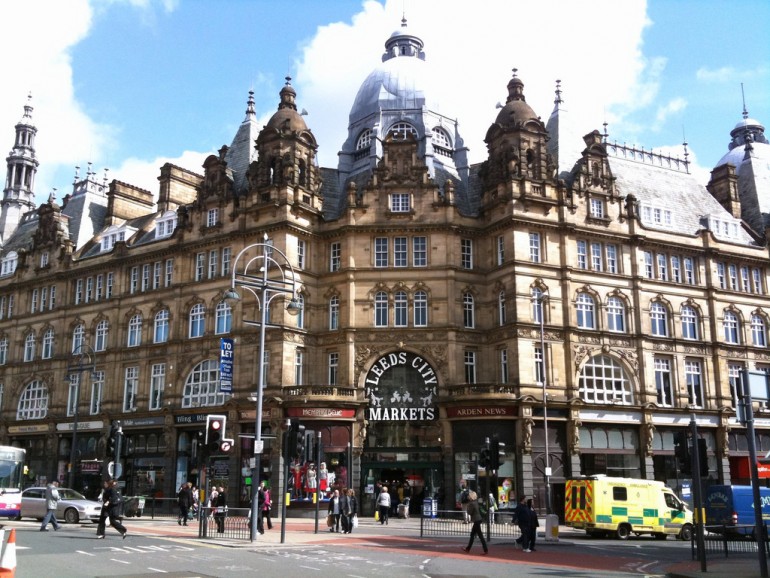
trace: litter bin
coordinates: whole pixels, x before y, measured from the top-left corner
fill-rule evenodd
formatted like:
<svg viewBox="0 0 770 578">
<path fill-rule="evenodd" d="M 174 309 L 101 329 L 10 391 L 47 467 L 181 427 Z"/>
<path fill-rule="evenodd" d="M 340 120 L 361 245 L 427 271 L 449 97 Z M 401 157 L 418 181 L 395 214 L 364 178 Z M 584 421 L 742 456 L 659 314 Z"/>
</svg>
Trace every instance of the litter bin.
<svg viewBox="0 0 770 578">
<path fill-rule="evenodd" d="M 432 518 L 437 517 L 437 501 L 432 498 L 425 498 L 423 501 L 423 517 Z"/>
<path fill-rule="evenodd" d="M 559 520 L 558 515 L 554 514 L 547 514 L 545 521 L 545 531 L 544 540 L 547 542 L 553 542 L 558 541 L 559 527 Z"/>
</svg>

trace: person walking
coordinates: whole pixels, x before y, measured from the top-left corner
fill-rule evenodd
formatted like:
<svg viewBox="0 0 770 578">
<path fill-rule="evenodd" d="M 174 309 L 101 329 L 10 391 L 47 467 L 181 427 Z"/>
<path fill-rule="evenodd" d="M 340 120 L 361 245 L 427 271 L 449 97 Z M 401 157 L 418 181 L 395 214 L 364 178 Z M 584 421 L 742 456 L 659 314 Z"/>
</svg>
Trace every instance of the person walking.
<svg viewBox="0 0 770 578">
<path fill-rule="evenodd" d="M 97 526 L 97 538 L 104 538 L 105 534 L 106 521 L 108 516 L 108 509 L 105 505 L 105 502 L 109 488 L 110 482 L 106 478 L 103 482 L 103 487 L 98 499 L 98 500 L 102 505 L 99 520 Z"/>
<path fill-rule="evenodd" d="M 381 491 L 377 499 L 377 504 L 379 515 L 379 520 L 381 525 L 388 524 L 388 518 L 391 505 L 391 500 L 390 495 L 386 486 L 383 486 Z"/>
<path fill-rule="evenodd" d="M 530 515 L 525 496 L 520 496 L 513 514 L 513 522 L 517 524 L 519 527 L 521 534 L 519 538 L 515 542 L 521 544 L 524 552 L 530 552 L 529 546 L 530 536 Z"/>
<path fill-rule="evenodd" d="M 218 533 L 224 533 L 225 528 L 225 524 L 227 501 L 225 490 L 223 486 L 219 486 L 216 499 L 215 510 L 214 516 Z M 262 520 L 258 515 L 258 523 Z"/>
<path fill-rule="evenodd" d="M 483 550 L 484 555 L 488 555 L 488 547 L 481 529 L 481 525 L 483 518 L 481 514 L 476 492 L 473 491 L 469 491 L 468 513 L 471 519 L 472 526 L 467 547 L 462 548 L 463 552 L 469 553 L 477 535 L 479 537 Z"/>
<path fill-rule="evenodd" d="M 114 528 L 121 534 L 124 540 L 127 535 L 127 531 L 120 521 L 120 517 L 122 512 L 122 497 L 119 490 L 117 480 L 110 480 L 106 485 L 103 495 L 103 500 L 102 509 L 107 509 L 110 525 Z M 97 530 L 97 538 L 101 539 L 105 539 L 105 528 L 103 524 L 100 534 L 99 527 Z"/>
<path fill-rule="evenodd" d="M 186 482 L 181 486 L 177 496 L 178 510 L 179 508 L 178 523 L 180 525 L 187 525 L 189 510 L 193 503 L 193 499 L 191 487 L 191 482 Z"/>
<path fill-rule="evenodd" d="M 347 489 L 343 487 L 340 491 L 340 513 L 341 529 L 343 534 L 349 533 L 350 526 L 352 522 L 352 515 L 350 505 L 349 495 Z"/>
<path fill-rule="evenodd" d="M 471 521 L 468 512 L 469 493 L 470 491 L 465 482 L 463 481 L 460 487 L 460 491 L 459 500 L 462 512 L 463 512 L 463 523 L 470 523 Z"/>
<path fill-rule="evenodd" d="M 350 534 L 354 528 L 354 524 L 356 523 L 358 510 L 358 501 L 356 495 L 355 490 L 351 488 L 348 491 L 348 500 L 350 512 L 349 517 L 348 529 L 347 533 Z"/>
<path fill-rule="evenodd" d="M 335 489 L 329 501 L 328 511 L 328 515 L 332 516 L 332 523 L 329 530 L 331 532 L 340 532 L 341 503 L 339 490 Z"/>
<path fill-rule="evenodd" d="M 539 526 L 539 522 L 537 514 L 533 507 L 533 500 L 528 498 L 527 502 L 527 506 L 529 509 L 529 524 L 530 534 L 529 545 L 528 547 L 530 551 L 535 551 L 535 545 L 537 534 L 537 529 Z"/>
<path fill-rule="evenodd" d="M 264 533 L 264 524 L 267 523 L 267 529 L 272 529 L 273 525 L 271 519 L 271 499 L 270 490 L 267 486 L 265 481 L 263 480 L 260 485 L 260 487 L 263 492 L 264 496 L 264 500 L 262 506 L 261 513 L 263 520 L 262 530 Z"/>
<path fill-rule="evenodd" d="M 46 513 L 43 519 L 40 529 L 41 532 L 48 532 L 47 526 L 49 522 L 54 526 L 54 531 L 58 531 L 61 526 L 56 517 L 56 511 L 60 497 L 58 490 L 59 482 L 55 480 L 48 483 L 45 490 L 46 508 Z"/>
</svg>

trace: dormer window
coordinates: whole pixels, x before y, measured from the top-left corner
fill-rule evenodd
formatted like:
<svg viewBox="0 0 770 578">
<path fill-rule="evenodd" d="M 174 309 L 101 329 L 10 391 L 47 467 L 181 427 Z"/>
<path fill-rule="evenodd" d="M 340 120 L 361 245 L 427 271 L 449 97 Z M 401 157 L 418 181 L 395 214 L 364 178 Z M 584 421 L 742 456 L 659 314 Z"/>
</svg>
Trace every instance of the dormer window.
<svg viewBox="0 0 770 578">
<path fill-rule="evenodd" d="M 710 215 L 708 218 L 708 223 L 709 229 L 717 238 L 725 240 L 738 240 L 740 237 L 740 225 L 738 220 L 725 215 Z"/>
<path fill-rule="evenodd" d="M 177 225 L 177 214 L 173 211 L 168 211 L 160 217 L 156 223 L 156 238 L 164 238 L 172 235 Z"/>
<path fill-rule="evenodd" d="M 590 198 L 590 216 L 593 218 L 601 219 L 605 217 L 604 206 L 603 200 L 599 198 Z"/>
<path fill-rule="evenodd" d="M 392 126 L 389 132 L 395 140 L 405 140 L 408 134 L 413 134 L 416 138 L 417 134 L 417 131 L 411 124 L 403 122 L 398 122 Z"/>
<path fill-rule="evenodd" d="M 47 267 L 49 263 L 49 255 L 48 251 L 44 251 L 41 255 L 40 260 L 40 267 L 43 268 Z"/>
<path fill-rule="evenodd" d="M 393 212 L 405 213 L 410 211 L 410 195 L 407 193 L 392 193 L 390 196 L 391 205 L 390 210 Z"/>
<path fill-rule="evenodd" d="M 658 228 L 672 228 L 674 225 L 674 220 L 672 211 L 670 209 L 653 204 L 643 203 L 640 205 L 641 211 L 640 209 L 641 220 L 643 224 Z"/>
<path fill-rule="evenodd" d="M 437 154 L 450 157 L 452 152 L 452 145 L 448 134 L 442 127 L 434 127 L 432 130 L 432 139 L 434 150 Z"/>
<path fill-rule="evenodd" d="M 371 144 L 373 136 L 373 131 L 370 129 L 365 129 L 360 135 L 357 142 L 356 146 L 356 150 L 368 149 Z"/>
<path fill-rule="evenodd" d="M 116 242 L 124 242 L 126 237 L 126 229 L 121 230 L 111 227 L 103 235 L 101 241 L 101 251 L 103 252 L 112 250 Z"/>
<path fill-rule="evenodd" d="M 6 255 L 2 258 L 2 262 L 0 264 L 0 276 L 5 276 L 13 274 L 15 272 L 18 262 L 18 256 L 15 251 L 11 251 Z"/>
<path fill-rule="evenodd" d="M 207 227 L 216 227 L 219 222 L 219 213 L 218 208 L 213 208 L 208 210 L 207 217 Z"/>
</svg>

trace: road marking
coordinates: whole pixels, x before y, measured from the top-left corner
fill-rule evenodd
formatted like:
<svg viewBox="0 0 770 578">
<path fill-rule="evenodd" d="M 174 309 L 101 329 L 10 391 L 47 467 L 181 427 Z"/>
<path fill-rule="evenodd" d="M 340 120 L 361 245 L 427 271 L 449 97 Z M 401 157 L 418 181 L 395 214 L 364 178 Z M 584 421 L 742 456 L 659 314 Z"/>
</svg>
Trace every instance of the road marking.
<svg viewBox="0 0 770 578">
<path fill-rule="evenodd" d="M 77 550 L 74 552 L 90 556 L 95 557 L 96 555 L 90 552 L 88 552 L 80 550 Z"/>
<path fill-rule="evenodd" d="M 132 563 L 128 561 L 125 561 L 117 559 L 111 559 L 111 561 L 117 562 L 128 565 Z"/>
<path fill-rule="evenodd" d="M 301 568 L 309 569 L 313 570 L 320 571 L 320 568 L 305 566 L 300 565 Z"/>
<path fill-rule="evenodd" d="M 150 567 L 148 567 L 148 570 L 160 573 L 168 573 L 167 571 Z"/>
</svg>

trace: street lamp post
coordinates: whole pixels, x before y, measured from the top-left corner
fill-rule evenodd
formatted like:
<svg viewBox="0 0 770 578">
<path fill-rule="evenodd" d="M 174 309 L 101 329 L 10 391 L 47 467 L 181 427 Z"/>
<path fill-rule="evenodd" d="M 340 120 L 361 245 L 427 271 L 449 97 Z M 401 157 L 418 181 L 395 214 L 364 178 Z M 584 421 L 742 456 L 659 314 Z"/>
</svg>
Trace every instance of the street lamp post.
<svg viewBox="0 0 770 578">
<path fill-rule="evenodd" d="M 551 469 L 549 451 L 548 424 L 547 395 L 547 370 L 544 327 L 545 307 L 545 301 L 548 296 L 547 292 L 539 292 L 533 295 L 533 299 L 536 304 L 539 320 L 541 359 L 543 403 L 544 448 L 545 452 L 545 480 L 546 502 L 546 514 L 552 514 L 551 486 L 550 479 L 552 474 Z"/>
<path fill-rule="evenodd" d="M 77 438 L 79 411 L 80 388 L 82 379 L 82 374 L 87 371 L 91 375 L 95 370 L 95 357 L 94 350 L 84 342 L 73 350 L 71 359 L 67 369 L 67 380 L 72 387 L 74 381 L 74 396 L 73 427 L 68 476 L 67 484 L 69 488 L 74 488 L 74 480 Z"/>
<path fill-rule="evenodd" d="M 297 284 L 295 272 L 286 255 L 268 243 L 268 235 L 264 234 L 262 243 L 255 243 L 242 249 L 235 259 L 233 265 L 230 290 L 225 295 L 225 300 L 236 301 L 242 299 L 235 289 L 239 287 L 251 293 L 257 301 L 260 308 L 259 320 L 244 320 L 244 324 L 259 327 L 258 387 L 257 392 L 254 451 L 254 465 L 252 469 L 252 493 L 250 538 L 252 542 L 256 540 L 257 531 L 258 499 L 259 469 L 263 450 L 262 429 L 262 405 L 263 407 L 265 337 L 266 327 L 278 327 L 268 323 L 268 312 L 271 301 L 277 296 L 292 296 L 286 308 L 291 315 L 299 314 L 300 306 L 296 298 Z M 247 255 L 251 250 L 261 250 L 261 254 Z M 243 271 L 238 271 L 240 260 L 244 260 Z M 272 268 L 276 274 L 268 276 Z"/>
</svg>

